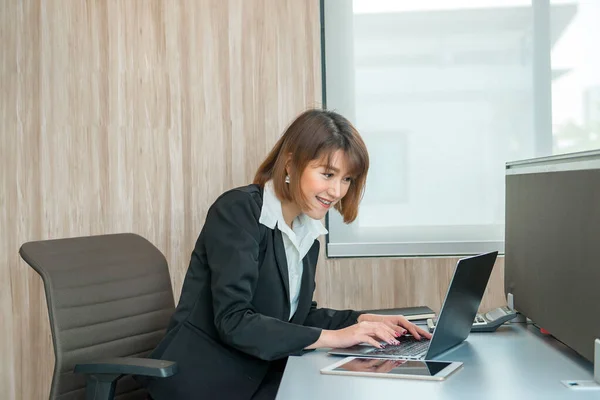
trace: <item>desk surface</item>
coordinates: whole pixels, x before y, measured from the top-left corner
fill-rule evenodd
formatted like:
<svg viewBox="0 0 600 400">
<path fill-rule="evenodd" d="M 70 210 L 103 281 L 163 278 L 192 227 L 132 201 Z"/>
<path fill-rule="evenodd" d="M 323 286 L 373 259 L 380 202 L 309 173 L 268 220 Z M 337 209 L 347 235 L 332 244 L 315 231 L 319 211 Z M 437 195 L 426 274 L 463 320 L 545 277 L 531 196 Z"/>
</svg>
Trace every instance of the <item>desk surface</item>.
<svg viewBox="0 0 600 400">
<path fill-rule="evenodd" d="M 445 381 L 437 382 L 397 379 L 323 375 L 319 370 L 341 358 L 328 355 L 323 349 L 298 357 L 289 357 L 277 397 L 281 400 L 329 400 L 342 399 L 346 400 L 375 398 L 388 399 L 406 398 L 441 399 L 519 399 L 600 399 L 600 391 L 574 390 L 564 387 L 561 380 L 593 380 L 593 365 L 554 338 L 540 334 L 538 329 L 531 325 L 519 324 L 502 325 L 495 333 L 471 333 L 466 341 L 437 359 L 464 362 L 463 368 L 452 375 Z"/>
</svg>

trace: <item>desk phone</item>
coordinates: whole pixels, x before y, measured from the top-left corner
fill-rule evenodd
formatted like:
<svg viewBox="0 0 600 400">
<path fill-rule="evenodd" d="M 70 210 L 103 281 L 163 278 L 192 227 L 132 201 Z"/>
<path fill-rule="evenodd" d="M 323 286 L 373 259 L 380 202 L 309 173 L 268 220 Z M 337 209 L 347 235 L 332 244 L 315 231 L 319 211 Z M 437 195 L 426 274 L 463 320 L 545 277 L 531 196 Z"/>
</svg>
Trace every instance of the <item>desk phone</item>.
<svg viewBox="0 0 600 400">
<path fill-rule="evenodd" d="M 505 306 L 497 308 L 486 313 L 478 313 L 475 318 L 470 332 L 493 332 L 502 324 L 516 317 L 516 312 Z M 437 318 L 431 319 L 427 319 L 427 325 L 431 333 L 435 329 Z"/>
</svg>

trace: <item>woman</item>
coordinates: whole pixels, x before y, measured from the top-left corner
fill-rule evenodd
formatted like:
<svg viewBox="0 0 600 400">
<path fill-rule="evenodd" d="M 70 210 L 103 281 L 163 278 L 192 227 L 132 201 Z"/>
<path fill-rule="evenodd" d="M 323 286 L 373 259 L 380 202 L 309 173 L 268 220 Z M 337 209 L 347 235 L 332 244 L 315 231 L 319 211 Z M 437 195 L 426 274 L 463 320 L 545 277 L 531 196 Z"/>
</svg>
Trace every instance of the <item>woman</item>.
<svg viewBox="0 0 600 400">
<path fill-rule="evenodd" d="M 380 347 L 380 341 L 394 344 L 407 330 L 416 337 L 431 335 L 410 323 L 403 316 L 383 316 L 320 308 L 312 300 L 315 284 L 315 272 L 319 251 L 318 236 L 327 232 L 320 221 L 332 206 L 342 214 L 346 223 L 352 222 L 356 217 L 366 178 L 369 162 L 365 145 L 355 128 L 343 117 L 331 111 L 309 110 L 300 115 L 289 127 L 259 168 L 252 185 L 231 190 L 221 195 L 209 209 L 205 224 L 196 243 L 185 279 L 180 300 L 165 337 L 153 353 L 152 357 L 178 362 L 179 372 L 171 378 L 154 380 L 148 386 L 153 399 L 217 398 L 222 399 L 271 399 L 275 397 L 287 357 L 307 350 L 325 347 L 346 347 L 364 342 Z"/>
</svg>

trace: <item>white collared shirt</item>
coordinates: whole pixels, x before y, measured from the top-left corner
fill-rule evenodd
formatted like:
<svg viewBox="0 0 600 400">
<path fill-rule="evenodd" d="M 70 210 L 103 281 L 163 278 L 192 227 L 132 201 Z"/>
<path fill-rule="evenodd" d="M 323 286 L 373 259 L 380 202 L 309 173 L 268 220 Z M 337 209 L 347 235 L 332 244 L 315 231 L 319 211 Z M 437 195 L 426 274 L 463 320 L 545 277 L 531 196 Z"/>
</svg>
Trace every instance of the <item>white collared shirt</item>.
<svg viewBox="0 0 600 400">
<path fill-rule="evenodd" d="M 289 319 L 291 320 L 298 307 L 299 296 L 303 271 L 303 259 L 313 244 L 315 239 L 324 234 L 328 234 L 327 230 L 319 220 L 315 220 L 302 213 L 293 220 L 292 229 L 285 223 L 282 211 L 281 204 L 274 191 L 272 182 L 268 181 L 264 186 L 263 202 L 259 222 L 269 228 L 274 229 L 276 224 L 281 233 L 283 240 L 288 267 L 290 303 L 290 312 Z"/>
</svg>

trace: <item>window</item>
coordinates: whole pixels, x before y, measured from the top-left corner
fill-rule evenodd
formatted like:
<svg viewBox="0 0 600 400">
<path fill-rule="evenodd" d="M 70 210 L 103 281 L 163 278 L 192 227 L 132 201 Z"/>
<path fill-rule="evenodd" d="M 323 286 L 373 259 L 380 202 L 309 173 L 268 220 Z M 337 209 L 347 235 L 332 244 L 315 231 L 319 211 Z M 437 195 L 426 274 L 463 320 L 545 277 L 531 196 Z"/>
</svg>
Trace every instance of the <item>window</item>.
<svg viewBox="0 0 600 400">
<path fill-rule="evenodd" d="M 577 2 L 551 1 L 551 20 L 561 21 L 561 33 L 553 36 L 553 44 L 551 52 L 552 78 L 552 112 L 553 154 L 583 151 L 600 148 L 600 55 L 597 42 L 600 37 L 600 0 L 583 0 Z M 568 8 L 568 12 L 560 11 Z"/>
<path fill-rule="evenodd" d="M 326 106 L 348 117 L 360 131 L 369 149 L 372 164 L 359 216 L 353 224 L 345 225 L 337 212 L 329 215 L 328 255 L 332 257 L 355 256 L 420 256 L 469 254 L 504 249 L 504 175 L 506 162 L 553 154 L 558 152 L 598 148 L 600 139 L 600 66 L 597 61 L 600 55 L 592 50 L 593 38 L 600 37 L 596 21 L 600 21 L 597 0 L 570 2 L 483 0 L 476 2 L 453 0 L 420 1 L 326 0 L 322 2 L 324 26 L 324 92 Z M 552 104 L 551 95 L 565 98 Z"/>
</svg>

